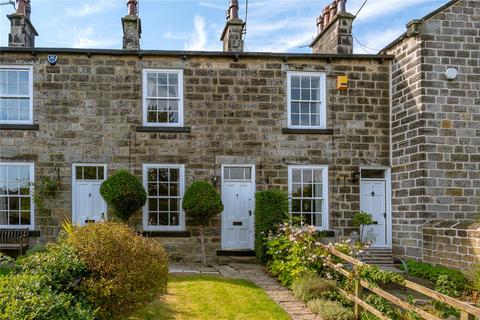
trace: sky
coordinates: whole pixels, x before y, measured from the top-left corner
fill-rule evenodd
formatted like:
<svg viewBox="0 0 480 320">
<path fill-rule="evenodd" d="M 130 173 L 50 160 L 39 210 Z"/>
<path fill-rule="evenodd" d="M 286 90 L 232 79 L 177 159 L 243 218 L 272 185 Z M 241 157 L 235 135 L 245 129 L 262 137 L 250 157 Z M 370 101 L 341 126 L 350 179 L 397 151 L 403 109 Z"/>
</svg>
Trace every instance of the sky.
<svg viewBox="0 0 480 320">
<path fill-rule="evenodd" d="M 32 0 L 32 21 L 39 34 L 36 40 L 36 47 L 69 48 L 122 48 L 122 32 L 121 17 L 127 14 L 127 0 Z M 181 50 L 222 51 L 222 45 L 219 39 L 225 24 L 225 15 L 229 0 L 139 0 L 139 13 L 142 23 L 141 49 L 158 50 Z M 245 38 L 245 51 L 254 52 L 312 52 L 308 45 L 316 34 L 315 19 L 332 0 L 248 0 L 247 32 Z M 413 19 L 420 18 L 444 4 L 449 0 L 368 0 L 353 22 L 354 53 L 376 53 L 404 32 L 406 23 Z M 9 0 L 0 0 L 0 46 L 7 46 L 10 23 L 6 15 L 14 12 L 13 6 L 6 4 Z M 355 15 L 365 0 L 347 0 L 347 11 Z M 246 0 L 240 0 L 240 17 L 245 21 L 246 7 Z"/>
</svg>

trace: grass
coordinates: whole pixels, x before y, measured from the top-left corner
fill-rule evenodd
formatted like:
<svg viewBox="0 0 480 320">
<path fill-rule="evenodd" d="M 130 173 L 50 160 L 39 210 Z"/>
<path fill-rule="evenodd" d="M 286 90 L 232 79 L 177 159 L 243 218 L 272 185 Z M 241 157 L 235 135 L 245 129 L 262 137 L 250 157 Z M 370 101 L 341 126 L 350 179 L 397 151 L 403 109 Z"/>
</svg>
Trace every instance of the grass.
<svg viewBox="0 0 480 320">
<path fill-rule="evenodd" d="M 132 320 L 177 320 L 194 319 L 198 320 L 223 319 L 241 320 L 248 319 L 265 320 L 269 319 L 282 320 L 290 319 L 284 310 L 272 300 L 268 296 L 263 290 L 249 281 L 236 279 L 228 279 L 214 276 L 198 275 L 171 276 L 168 286 L 168 294 L 139 310 L 125 319 Z"/>
</svg>

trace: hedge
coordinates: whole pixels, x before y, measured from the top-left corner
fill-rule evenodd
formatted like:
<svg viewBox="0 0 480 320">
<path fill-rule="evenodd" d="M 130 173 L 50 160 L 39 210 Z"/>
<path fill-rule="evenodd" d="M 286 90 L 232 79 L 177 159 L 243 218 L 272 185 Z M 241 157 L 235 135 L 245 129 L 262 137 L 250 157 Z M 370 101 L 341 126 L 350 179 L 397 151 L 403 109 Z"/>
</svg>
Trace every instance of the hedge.
<svg viewBox="0 0 480 320">
<path fill-rule="evenodd" d="M 277 225 L 288 220 L 288 197 L 286 192 L 278 189 L 272 189 L 268 190 L 257 192 L 255 196 L 256 201 L 255 208 L 255 250 L 257 258 L 260 262 L 265 263 L 267 260 L 267 249 L 265 245 L 265 240 L 269 233 L 274 231 Z"/>
</svg>

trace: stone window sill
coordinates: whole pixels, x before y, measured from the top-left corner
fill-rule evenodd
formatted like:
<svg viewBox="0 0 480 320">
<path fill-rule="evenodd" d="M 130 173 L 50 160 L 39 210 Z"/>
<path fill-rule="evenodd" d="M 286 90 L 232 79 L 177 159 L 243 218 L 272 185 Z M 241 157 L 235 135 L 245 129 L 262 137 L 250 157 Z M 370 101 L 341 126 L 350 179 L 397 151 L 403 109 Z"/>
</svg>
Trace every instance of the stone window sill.
<svg viewBox="0 0 480 320">
<path fill-rule="evenodd" d="M 188 127 L 162 127 L 144 126 L 139 126 L 136 128 L 136 132 L 169 132 L 186 133 L 190 133 L 192 128 Z"/>
<path fill-rule="evenodd" d="M 39 130 L 39 125 L 37 124 L 0 124 L 0 130 Z"/>
<path fill-rule="evenodd" d="M 192 236 L 190 231 L 144 231 L 143 230 L 142 235 L 146 237 L 169 237 L 184 238 Z"/>
<path fill-rule="evenodd" d="M 317 134 L 332 135 L 333 133 L 333 129 L 306 129 L 288 128 L 282 128 L 282 133 L 285 134 Z"/>
</svg>

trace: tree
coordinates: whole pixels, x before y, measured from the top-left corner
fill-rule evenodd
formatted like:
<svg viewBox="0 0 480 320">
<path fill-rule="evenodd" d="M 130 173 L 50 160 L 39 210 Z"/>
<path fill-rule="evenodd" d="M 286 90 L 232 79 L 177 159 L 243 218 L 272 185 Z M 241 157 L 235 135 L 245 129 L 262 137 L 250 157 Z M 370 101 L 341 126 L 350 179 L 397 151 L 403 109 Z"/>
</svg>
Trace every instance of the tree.
<svg viewBox="0 0 480 320">
<path fill-rule="evenodd" d="M 100 194 L 110 207 L 115 215 L 123 221 L 127 222 L 133 213 L 146 204 L 147 196 L 146 191 L 138 178 L 126 170 L 122 169 L 116 172 L 103 182 L 100 188 Z"/>
<path fill-rule="evenodd" d="M 353 225 L 360 228 L 360 241 L 363 241 L 364 235 L 363 236 L 365 225 L 371 225 L 374 223 L 372 215 L 366 212 L 362 211 L 356 213 L 352 221 Z"/>
<path fill-rule="evenodd" d="M 212 219 L 223 211 L 223 205 L 220 196 L 214 187 L 208 181 L 194 181 L 187 189 L 183 198 L 182 206 L 192 223 L 200 227 L 202 254 L 203 263 L 206 265 L 205 243 L 204 234 L 205 227 L 208 227 L 211 223 Z"/>
</svg>

